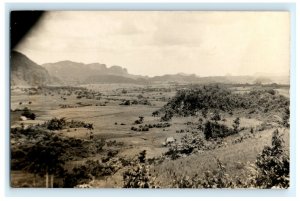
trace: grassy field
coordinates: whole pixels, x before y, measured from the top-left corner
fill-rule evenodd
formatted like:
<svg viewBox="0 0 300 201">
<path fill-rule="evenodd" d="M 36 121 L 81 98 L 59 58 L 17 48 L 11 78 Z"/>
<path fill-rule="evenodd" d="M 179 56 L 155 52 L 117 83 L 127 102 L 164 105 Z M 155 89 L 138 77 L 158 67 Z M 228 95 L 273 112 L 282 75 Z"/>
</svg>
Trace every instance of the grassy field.
<svg viewBox="0 0 300 201">
<path fill-rule="evenodd" d="M 139 126 L 134 123 L 140 116 L 145 117 L 142 125 L 149 124 L 156 124 L 160 123 L 160 117 L 153 117 L 152 112 L 156 111 L 166 104 L 168 100 L 174 96 L 176 92 L 176 86 L 170 85 L 147 86 L 133 85 L 87 85 L 82 87 L 101 93 L 101 97 L 98 99 L 77 98 L 77 94 L 66 95 L 55 92 L 29 95 L 20 90 L 12 90 L 11 95 L 11 127 L 17 127 L 22 123 L 25 125 L 35 125 L 49 120 L 55 117 L 70 120 L 82 121 L 94 124 L 93 135 L 95 139 L 103 139 L 107 141 L 115 141 L 122 144 L 118 148 L 118 153 L 116 156 L 120 158 L 132 158 L 145 149 L 147 152 L 146 158 L 161 157 L 169 148 L 162 145 L 168 137 L 173 137 L 179 143 L 183 135 L 193 132 L 197 132 L 197 124 L 199 117 L 195 116 L 185 117 L 175 117 L 170 120 L 171 127 L 161 128 L 150 128 L 149 131 L 133 131 L 130 127 Z M 269 119 L 255 118 L 249 118 L 242 110 L 233 115 L 223 114 L 220 115 L 227 120 L 221 123 L 231 127 L 235 118 L 240 116 L 240 127 L 246 127 L 246 130 L 238 134 L 230 136 L 224 139 L 224 146 L 211 150 L 203 151 L 182 157 L 176 160 L 166 159 L 161 163 L 151 166 L 151 174 L 157 178 L 157 182 L 163 187 L 170 187 L 173 176 L 201 174 L 207 170 L 215 169 L 216 165 L 215 157 L 217 158 L 227 166 L 229 175 L 243 175 L 245 166 L 250 163 L 254 163 L 258 155 L 266 145 L 270 145 L 272 134 L 276 127 L 255 132 L 250 138 L 245 139 L 239 143 L 233 143 L 234 140 L 240 138 L 249 134 L 249 128 L 256 128 Z M 125 169 L 120 169 L 114 174 L 108 177 L 93 180 L 91 184 L 94 187 L 122 187 L 122 174 Z M 21 171 L 12 171 L 11 176 L 12 186 L 33 186 L 32 175 Z M 88 130 L 84 128 L 72 128 L 56 131 L 64 136 L 84 139 L 88 139 L 90 135 Z M 37 118 L 33 120 L 20 121 L 21 112 L 14 110 L 22 108 L 27 107 L 37 114 Z M 138 104 L 122 105 L 125 100 L 133 101 L 133 100 L 145 99 L 149 101 L 149 105 Z M 281 130 L 284 134 L 285 143 L 286 148 L 289 149 L 289 129 Z M 238 93 L 244 93 L 252 89 L 250 87 L 244 88 L 238 87 L 235 92 Z M 276 89 L 281 94 L 288 97 L 289 93 L 287 89 Z M 101 158 L 101 155 L 94 155 L 94 159 Z M 68 105 L 68 108 L 62 108 L 62 105 Z M 114 147 L 104 147 L 108 150 Z M 42 183 L 35 185 L 42 186 Z M 76 164 L 81 163 L 77 160 Z M 200 131 L 199 135 L 203 135 Z M 98 105 L 100 102 L 102 106 Z"/>
<path fill-rule="evenodd" d="M 244 179 L 246 179 L 247 175 L 243 175 L 244 171 L 244 167 L 251 163 L 255 163 L 256 158 L 258 154 L 262 151 L 264 147 L 271 144 L 271 141 L 273 129 L 256 133 L 254 138 L 248 139 L 240 143 L 236 144 L 231 144 L 229 139 L 227 139 L 229 146 L 222 147 L 218 149 L 203 152 L 194 154 L 187 157 L 175 160 L 171 160 L 165 161 L 152 169 L 152 174 L 156 175 L 158 181 L 162 181 L 162 186 L 166 186 L 171 185 L 172 180 L 170 180 L 174 175 L 179 176 L 187 175 L 191 177 L 196 174 L 200 175 L 208 170 L 212 170 L 216 169 L 217 164 L 215 158 L 218 158 L 227 168 L 228 174 L 232 176 L 244 176 Z M 286 145 L 286 149 L 289 149 L 289 130 L 284 130 L 284 138 L 287 143 Z M 234 138 L 235 136 L 229 137 Z"/>
</svg>

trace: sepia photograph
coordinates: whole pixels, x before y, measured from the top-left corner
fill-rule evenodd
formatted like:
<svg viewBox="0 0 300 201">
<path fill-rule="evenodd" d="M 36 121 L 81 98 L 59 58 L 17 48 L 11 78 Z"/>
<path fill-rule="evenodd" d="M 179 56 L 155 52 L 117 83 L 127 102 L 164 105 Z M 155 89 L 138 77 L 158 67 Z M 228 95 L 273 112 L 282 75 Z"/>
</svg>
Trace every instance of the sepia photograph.
<svg viewBox="0 0 300 201">
<path fill-rule="evenodd" d="M 290 185 L 290 44 L 291 35 L 290 13 L 286 11 L 118 11 L 16 10 L 10 12 L 10 51 L 9 55 L 10 77 L 10 131 L 9 138 L 10 188 L 153 188 L 168 189 L 172 188 L 205 189 L 288 189 Z"/>
</svg>

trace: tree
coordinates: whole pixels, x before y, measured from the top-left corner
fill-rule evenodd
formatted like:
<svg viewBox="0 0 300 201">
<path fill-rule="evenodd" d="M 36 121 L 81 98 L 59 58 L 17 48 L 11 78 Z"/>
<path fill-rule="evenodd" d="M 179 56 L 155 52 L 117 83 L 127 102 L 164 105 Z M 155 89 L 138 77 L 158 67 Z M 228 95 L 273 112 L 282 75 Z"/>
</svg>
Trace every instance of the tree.
<svg viewBox="0 0 300 201">
<path fill-rule="evenodd" d="M 93 124 L 91 123 L 87 123 L 86 129 L 87 128 L 89 130 L 94 130 Z"/>
<path fill-rule="evenodd" d="M 146 155 L 146 151 L 144 150 L 139 154 L 138 159 L 139 160 L 134 160 L 127 170 L 123 173 L 123 187 L 126 188 L 156 188 L 155 183 L 154 185 L 155 178 L 150 173 L 150 168 L 148 164 L 146 164 L 146 159 L 145 161 Z"/>
<path fill-rule="evenodd" d="M 165 114 L 162 118 L 161 116 L 161 121 L 167 121 L 171 120 L 173 116 L 173 112 L 168 111 L 167 110 Z"/>
<path fill-rule="evenodd" d="M 50 130 L 59 130 L 63 129 L 66 124 L 66 122 L 65 118 L 59 118 L 61 119 L 55 118 L 52 119 L 48 122 L 47 127 Z"/>
<path fill-rule="evenodd" d="M 270 188 L 274 187 L 287 188 L 289 187 L 289 157 L 285 151 L 283 146 L 284 142 L 282 138 L 282 134 L 279 134 L 278 128 L 273 132 L 272 141 L 272 146 L 266 146 L 256 160 L 256 165 L 258 170 L 258 174 L 256 178 L 257 185 L 263 188 Z"/>
<path fill-rule="evenodd" d="M 205 138 L 208 139 L 212 138 L 213 134 L 211 122 L 209 121 L 208 120 L 205 124 L 204 131 Z"/>
<path fill-rule="evenodd" d="M 207 118 L 208 110 L 209 109 L 206 108 L 202 109 L 201 113 L 202 111 L 202 116 L 205 118 Z"/>
<path fill-rule="evenodd" d="M 122 89 L 122 93 L 125 94 L 127 94 L 127 90 L 126 89 Z"/>
<path fill-rule="evenodd" d="M 143 116 L 139 116 L 139 121 L 142 122 L 143 122 L 144 118 Z"/>
<path fill-rule="evenodd" d="M 240 122 L 240 118 L 238 116 L 233 122 L 233 126 L 232 124 L 235 133 L 238 133 L 239 129 Z"/>
<path fill-rule="evenodd" d="M 289 123 L 290 117 L 290 110 L 287 106 L 287 108 L 285 108 L 284 114 L 282 120 L 283 118 L 283 126 L 285 126 L 287 128 L 291 127 L 290 126 L 290 121 Z"/>
<path fill-rule="evenodd" d="M 215 110 L 211 119 L 212 120 L 216 121 L 220 121 L 221 120 L 221 116 L 218 110 Z"/>
<path fill-rule="evenodd" d="M 136 124 L 142 124 L 144 120 L 144 117 L 143 116 L 139 116 L 139 119 L 134 122 Z"/>
<path fill-rule="evenodd" d="M 200 117 L 198 120 L 199 124 L 198 128 L 199 130 L 203 130 L 203 119 Z"/>
<path fill-rule="evenodd" d="M 231 129 L 225 125 L 224 124 L 220 124 L 217 122 L 215 122 L 207 121 L 204 126 L 204 133 L 205 137 L 207 140 L 211 138 L 223 138 L 225 137 L 234 134 L 233 129 Z"/>
<path fill-rule="evenodd" d="M 140 152 L 138 158 L 140 163 L 145 163 L 146 157 L 146 150 L 142 150 L 144 151 Z"/>
<path fill-rule="evenodd" d="M 65 148 L 63 142 L 56 136 L 52 137 L 48 140 L 43 139 L 34 144 L 28 151 L 27 155 L 25 156 L 26 166 L 26 170 L 34 174 L 38 174 L 45 177 L 45 185 L 47 189 L 49 186 L 49 174 L 50 176 L 50 187 L 53 187 L 54 180 L 54 176 L 62 173 L 64 164 L 63 155 L 65 152 Z"/>
<path fill-rule="evenodd" d="M 159 111 L 154 111 L 152 114 L 153 117 L 155 117 L 159 115 Z"/>
</svg>

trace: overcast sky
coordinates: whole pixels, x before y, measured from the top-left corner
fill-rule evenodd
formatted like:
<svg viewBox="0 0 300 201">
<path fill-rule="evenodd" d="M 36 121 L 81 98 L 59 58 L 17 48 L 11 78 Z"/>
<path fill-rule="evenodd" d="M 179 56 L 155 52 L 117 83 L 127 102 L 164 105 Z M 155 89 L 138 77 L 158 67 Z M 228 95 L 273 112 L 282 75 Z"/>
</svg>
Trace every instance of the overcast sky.
<svg viewBox="0 0 300 201">
<path fill-rule="evenodd" d="M 158 12 L 140 11 L 136 12 L 88 11 L 52 11 L 46 13 L 39 22 L 16 48 L 38 64 L 68 60 L 86 63 L 104 63 L 108 66 L 117 65 L 127 68 L 130 74 L 151 75 L 173 74 L 181 72 L 203 76 L 220 75 L 251 75 L 258 72 L 289 75 L 289 12 L 180 12 L 176 11 Z"/>
</svg>

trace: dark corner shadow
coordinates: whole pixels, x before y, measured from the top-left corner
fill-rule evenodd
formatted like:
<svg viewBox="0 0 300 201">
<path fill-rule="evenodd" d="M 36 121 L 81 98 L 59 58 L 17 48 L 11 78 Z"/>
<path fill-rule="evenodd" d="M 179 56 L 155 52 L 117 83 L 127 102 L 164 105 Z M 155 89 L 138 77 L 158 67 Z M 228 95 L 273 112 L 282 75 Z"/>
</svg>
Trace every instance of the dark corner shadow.
<svg viewBox="0 0 300 201">
<path fill-rule="evenodd" d="M 11 11 L 10 16 L 10 51 L 11 51 L 21 42 L 23 38 L 30 30 L 39 20 L 45 12 L 43 11 Z"/>
</svg>

